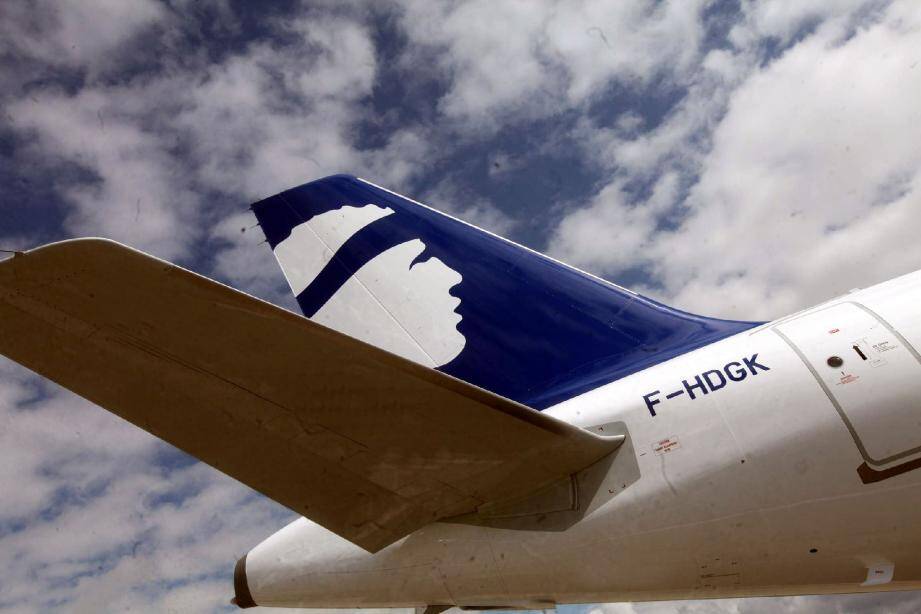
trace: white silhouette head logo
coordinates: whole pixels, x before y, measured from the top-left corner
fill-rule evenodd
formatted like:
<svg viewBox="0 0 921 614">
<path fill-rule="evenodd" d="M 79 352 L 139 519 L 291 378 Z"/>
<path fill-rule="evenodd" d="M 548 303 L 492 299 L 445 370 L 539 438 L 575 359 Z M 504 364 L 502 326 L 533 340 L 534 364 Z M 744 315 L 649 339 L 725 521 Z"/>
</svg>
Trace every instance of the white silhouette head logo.
<svg viewBox="0 0 921 614">
<path fill-rule="evenodd" d="M 435 257 L 412 264 L 427 246 L 420 240 L 414 239 L 394 246 L 373 258 L 354 273 L 310 319 L 376 346 L 428 366 L 437 367 L 448 363 L 463 351 L 466 339 L 456 328 L 462 318 L 456 311 L 461 301 L 449 291 L 462 281 L 462 276 Z M 370 204 L 360 207 L 347 206 L 318 215 L 293 229 L 290 236 L 275 247 L 275 254 L 295 294 L 303 292 L 350 238 L 369 224 L 394 213 L 392 209 Z"/>
</svg>

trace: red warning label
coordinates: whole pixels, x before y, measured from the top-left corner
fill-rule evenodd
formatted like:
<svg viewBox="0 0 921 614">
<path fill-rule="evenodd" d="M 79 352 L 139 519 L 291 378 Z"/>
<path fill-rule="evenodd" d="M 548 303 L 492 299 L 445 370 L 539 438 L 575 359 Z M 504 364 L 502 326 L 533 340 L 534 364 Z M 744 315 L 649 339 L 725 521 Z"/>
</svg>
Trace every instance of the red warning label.
<svg viewBox="0 0 921 614">
<path fill-rule="evenodd" d="M 680 444 L 676 436 L 673 436 L 659 441 L 653 444 L 652 447 L 655 454 L 660 455 L 666 454 L 680 449 Z"/>
</svg>

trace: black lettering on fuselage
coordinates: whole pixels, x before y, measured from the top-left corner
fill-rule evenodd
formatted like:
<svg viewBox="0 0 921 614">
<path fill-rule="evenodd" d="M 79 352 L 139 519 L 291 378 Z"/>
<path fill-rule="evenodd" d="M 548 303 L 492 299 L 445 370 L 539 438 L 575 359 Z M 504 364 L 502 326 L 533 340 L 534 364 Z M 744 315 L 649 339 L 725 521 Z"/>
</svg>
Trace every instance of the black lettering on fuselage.
<svg viewBox="0 0 921 614">
<path fill-rule="evenodd" d="M 657 415 L 654 409 L 655 405 L 660 403 L 662 401 L 652 398 L 660 393 L 659 389 L 643 396 L 646 405 L 648 410 L 653 417 Z"/>
<path fill-rule="evenodd" d="M 723 369 L 729 380 L 738 382 L 744 380 L 748 373 L 741 363 L 734 361 L 726 364 Z"/>
<path fill-rule="evenodd" d="M 757 371 L 756 368 L 766 371 L 770 370 L 769 368 L 757 362 L 758 353 L 754 353 L 750 358 L 743 358 L 743 361 L 750 371 L 752 375 L 757 375 Z"/>
<path fill-rule="evenodd" d="M 698 395 L 704 395 L 721 390 L 733 382 L 740 382 L 746 380 L 751 374 L 752 378 L 762 372 L 770 371 L 770 367 L 758 362 L 758 353 L 754 353 L 749 357 L 745 357 L 738 361 L 730 361 L 721 368 L 707 370 L 690 378 L 681 380 L 681 387 L 676 390 L 665 395 L 665 399 L 669 400 L 687 394 L 691 401 L 698 399 Z M 655 417 L 657 413 L 654 407 L 662 403 L 659 397 L 661 390 L 655 390 L 642 396 L 651 416 Z"/>
<path fill-rule="evenodd" d="M 695 375 L 694 379 L 696 383 L 694 384 L 689 384 L 687 380 L 681 380 L 685 390 L 691 399 L 694 400 L 696 397 L 693 390 L 700 390 L 704 395 L 708 394 L 708 391 L 704 384 L 699 375 Z"/>
<path fill-rule="evenodd" d="M 721 389 L 727 385 L 727 381 L 722 371 L 720 370 L 708 370 L 701 374 L 701 375 L 706 382 L 711 392 Z"/>
</svg>

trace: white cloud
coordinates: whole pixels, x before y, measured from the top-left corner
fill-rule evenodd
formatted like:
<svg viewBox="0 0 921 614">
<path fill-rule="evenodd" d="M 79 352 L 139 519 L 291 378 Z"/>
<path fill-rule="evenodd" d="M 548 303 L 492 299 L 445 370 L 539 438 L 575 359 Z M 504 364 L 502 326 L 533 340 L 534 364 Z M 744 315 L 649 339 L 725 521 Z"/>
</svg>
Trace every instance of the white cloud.
<svg viewBox="0 0 921 614">
<path fill-rule="evenodd" d="M 118 0 L 82 0 L 78 2 L 54 2 L 50 0 L 38 0 L 30 2 L 5 2 L 0 9 L 0 50 L 51 65 L 85 69 L 94 74 L 113 67 L 124 59 L 119 53 L 121 47 L 129 45 L 138 34 L 169 19 L 168 11 L 163 5 L 153 0 L 136 0 L 129 2 Z"/>
<path fill-rule="evenodd" d="M 138 116 L 136 106 L 143 105 L 135 88 L 129 86 L 85 89 L 74 95 L 55 92 L 42 93 L 13 103 L 8 108 L 17 128 L 36 137 L 31 155 L 37 160 L 65 160 L 76 163 L 96 175 L 97 180 L 61 186 L 62 194 L 73 206 L 68 218 L 68 228 L 76 235 L 99 235 L 123 241 L 167 258 L 176 258 L 184 255 L 194 235 L 195 206 L 199 203 L 189 189 L 189 180 L 180 161 L 168 151 L 168 144 L 153 120 L 146 127 Z"/>
<path fill-rule="evenodd" d="M 65 486 L 79 492 L 88 489 L 94 480 L 106 477 L 94 471 L 94 467 L 129 449 L 132 455 L 132 465 L 145 464 L 153 448 L 148 445 L 145 449 L 141 442 L 149 443 L 137 429 L 100 411 L 89 403 L 75 398 L 64 399 L 54 391 L 54 387 L 20 367 L 4 359 L 0 372 L 0 417 L 3 427 L 0 431 L 0 446 L 9 459 L 0 466 L 0 491 L 18 494 L 14 497 L 5 497 L 0 514 L 0 523 L 10 523 L 30 516 L 49 504 L 55 491 Z M 98 450 L 86 446 L 78 448 L 68 445 L 74 440 L 85 442 L 97 436 L 108 442 L 106 447 Z M 73 424 L 72 429 L 62 430 L 61 424 Z M 80 461 L 78 465 L 70 464 L 74 460 Z"/>
<path fill-rule="evenodd" d="M 739 50 L 733 55 L 708 56 L 701 71 L 719 70 L 731 78 L 711 85 L 711 95 L 695 101 L 693 89 L 679 109 L 653 133 L 625 139 L 628 146 L 611 153 L 610 163 L 628 178 L 650 173 L 653 181 L 662 181 L 662 168 L 674 168 L 697 181 L 684 201 L 679 196 L 664 210 L 654 199 L 625 207 L 616 193 L 624 178 L 613 181 L 587 209 L 571 214 L 559 225 L 552 250 L 574 262 L 613 274 L 632 266 L 649 266 L 664 287 L 663 297 L 693 311 L 753 319 L 777 316 L 858 286 L 870 284 L 918 268 L 921 248 L 908 229 L 918 226 L 921 157 L 916 146 L 921 136 L 916 92 L 921 91 L 921 72 L 917 69 L 921 16 L 912 3 L 894 4 L 883 16 L 853 31 L 853 15 L 832 18 L 764 68 L 750 61 L 751 50 Z M 661 226 L 667 219 L 685 215 L 674 231 Z M 590 216 L 605 222 L 601 228 L 584 223 Z"/>
<path fill-rule="evenodd" d="M 865 0 L 839 0 L 835 2 L 828 2 L 821 0 L 779 0 L 769 3 L 746 0 L 742 5 L 743 20 L 729 32 L 729 38 L 738 49 L 757 44 L 766 38 L 776 38 L 782 46 L 789 42 L 803 29 L 820 23 L 842 18 L 850 20 L 866 16 L 866 11 L 885 6 L 886 2 L 869 2 Z"/>
<path fill-rule="evenodd" d="M 712 152 L 704 159 L 700 179 L 686 202 L 692 212 L 676 233 L 662 233 L 656 238 L 655 265 L 666 285 L 683 305 L 701 309 L 722 289 L 724 279 L 735 278 L 757 290 L 735 315 L 770 316 L 796 309 L 856 286 L 871 284 L 916 268 L 921 261 L 921 247 L 908 230 L 921 222 L 921 153 L 916 146 L 921 139 L 921 116 L 916 95 L 921 89 L 917 50 L 921 44 L 921 13 L 903 4 L 893 6 L 882 22 L 870 26 L 842 43 L 837 28 L 823 29 L 750 78 L 733 94 L 727 115 L 714 132 Z"/>
<path fill-rule="evenodd" d="M 703 34 L 699 17 L 705 3 L 697 0 L 682 2 L 641 2 L 627 3 L 593 2 L 558 3 L 546 26 L 546 35 L 551 54 L 563 65 L 569 75 L 567 98 L 570 104 L 576 104 L 598 93 L 616 81 L 636 88 L 661 75 L 680 79 L 695 62 Z"/>
<path fill-rule="evenodd" d="M 216 252 L 212 275 L 216 278 L 238 289 L 243 289 L 254 296 L 299 313 L 299 309 L 289 288 L 280 272 L 279 265 L 256 223 L 256 219 L 251 212 L 247 211 L 227 216 L 216 224 L 210 238 L 220 241 L 220 247 Z"/>
<path fill-rule="evenodd" d="M 513 104 L 519 108 L 524 94 L 532 92 L 540 86 L 544 77 L 535 37 L 546 18 L 546 6 L 519 2 L 507 3 L 474 3 L 456 4 L 429 2 L 407 3 L 403 24 L 414 43 L 448 47 L 447 52 L 435 55 L 443 70 L 452 72 L 452 90 L 441 100 L 441 109 L 449 116 L 470 117 L 497 106 Z"/>
<path fill-rule="evenodd" d="M 518 122 L 586 104 L 617 80 L 635 88 L 659 76 L 680 80 L 698 53 L 702 32 L 697 22 L 703 2 L 651 2 L 615 3 L 600 1 L 490 3 L 485 0 L 460 4 L 445 2 L 409 2 L 404 5 L 403 25 L 416 48 L 414 52 L 420 61 L 435 54 L 438 69 L 451 76 L 449 88 L 439 104 L 441 111 L 462 129 L 492 128 L 500 120 Z"/>
<path fill-rule="evenodd" d="M 172 65 L 151 77 L 136 78 L 122 84 L 93 83 L 73 93 L 51 88 L 11 102 L 7 108 L 14 128 L 32 140 L 30 155 L 35 164 L 72 163 L 95 175 L 95 181 L 59 181 L 59 192 L 70 205 L 66 228 L 71 234 L 107 236 L 171 260 L 189 258 L 193 245 L 213 235 L 231 244 L 226 249 L 239 250 L 248 238 L 226 231 L 226 222 L 211 232 L 202 231 L 221 213 L 223 203 L 239 207 L 302 182 L 335 172 L 369 170 L 368 175 L 381 182 L 401 182 L 415 171 L 414 162 L 427 156 L 428 144 L 411 129 L 396 131 L 381 150 L 361 152 L 351 144 L 351 127 L 363 116 L 360 101 L 370 94 L 376 74 L 376 60 L 369 33 L 363 24 L 337 16 L 311 14 L 277 23 L 280 41 L 254 42 L 213 65 L 193 59 L 190 67 Z M 266 271 L 264 258 L 250 264 L 236 255 L 219 253 L 217 274 L 265 288 L 258 280 Z M 230 259 L 234 262 L 233 276 L 225 266 Z"/>
<path fill-rule="evenodd" d="M 230 573 L 234 560 L 274 530 L 288 514 L 221 474 L 198 463 L 170 468 L 155 460 L 170 448 L 139 429 L 3 360 L 0 375 L 0 443 L 5 454 L 0 483 L 5 500 L 0 513 L 0 567 L 5 571 L 0 606 L 17 612 L 47 611 L 50 603 L 69 611 L 100 611 L 90 604 L 138 601 L 140 610 L 150 610 L 151 590 L 160 598 L 175 599 L 187 582 L 214 576 L 223 579 L 221 598 L 183 611 L 212 611 L 217 604 L 224 605 L 231 594 Z"/>
<path fill-rule="evenodd" d="M 488 231 L 501 235 L 507 235 L 514 229 L 517 224 L 515 220 L 486 200 L 476 195 L 469 186 L 462 186 L 448 176 L 419 198 L 420 202 L 427 204 L 431 203 L 437 205 L 438 209 Z"/>
<path fill-rule="evenodd" d="M 306 17 L 284 25 L 288 33 L 297 37 L 297 42 L 287 45 L 255 42 L 244 52 L 203 71 L 190 91 L 188 105 L 175 121 L 177 127 L 194 135 L 195 156 L 202 161 L 198 178 L 210 188 L 237 194 L 243 200 L 264 197 L 316 177 L 360 166 L 361 157 L 348 139 L 349 125 L 359 117 L 356 102 L 370 93 L 375 75 L 375 59 L 368 33 L 360 24 L 333 17 Z"/>
<path fill-rule="evenodd" d="M 650 198 L 642 203 L 631 203 L 627 200 L 623 180 L 618 180 L 605 186 L 589 205 L 565 217 L 557 228 L 557 236 L 554 248 L 557 254 L 565 261 L 577 261 L 584 264 L 623 270 L 638 263 L 638 255 L 643 253 L 651 247 L 659 217 L 667 211 L 675 200 L 679 182 L 678 175 L 671 173 L 664 176 L 657 182 Z"/>
</svg>

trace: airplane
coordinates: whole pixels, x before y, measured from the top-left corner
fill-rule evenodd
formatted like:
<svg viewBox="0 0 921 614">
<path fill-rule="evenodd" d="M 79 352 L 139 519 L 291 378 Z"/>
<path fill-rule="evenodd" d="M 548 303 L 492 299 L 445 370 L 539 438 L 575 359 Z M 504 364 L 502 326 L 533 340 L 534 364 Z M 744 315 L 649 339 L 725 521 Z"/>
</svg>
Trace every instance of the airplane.
<svg viewBox="0 0 921 614">
<path fill-rule="evenodd" d="M 234 567 L 236 606 L 328 608 L 410 607 L 431 614 L 448 609 L 551 609 L 560 604 L 866 592 L 921 589 L 921 270 L 769 322 L 718 320 L 673 309 L 351 175 L 335 174 L 258 201 L 251 207 L 304 315 L 298 315 L 171 264 L 104 238 L 71 239 L 16 254 L 0 263 L 0 353 L 88 399 L 295 511 L 301 517 L 252 548 Z"/>
</svg>

